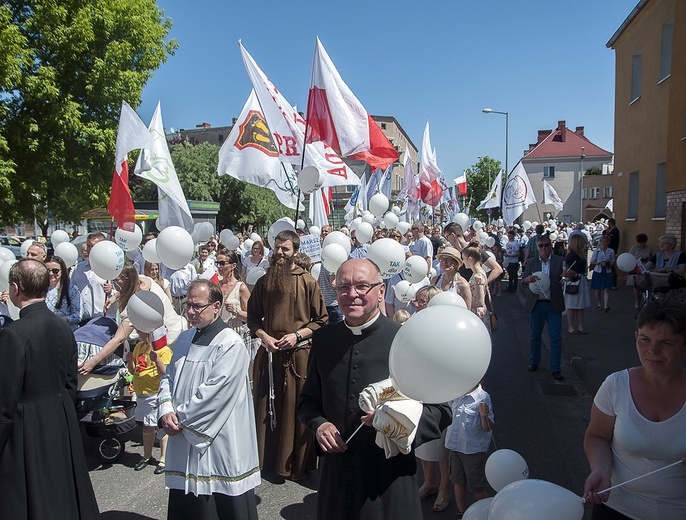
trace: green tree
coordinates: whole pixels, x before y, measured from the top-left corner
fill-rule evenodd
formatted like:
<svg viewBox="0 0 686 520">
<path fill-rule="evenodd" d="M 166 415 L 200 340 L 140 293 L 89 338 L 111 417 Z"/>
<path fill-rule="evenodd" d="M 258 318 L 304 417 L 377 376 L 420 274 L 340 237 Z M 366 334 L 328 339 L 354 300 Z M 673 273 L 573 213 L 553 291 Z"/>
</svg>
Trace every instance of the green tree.
<svg viewBox="0 0 686 520">
<path fill-rule="evenodd" d="M 488 215 L 485 210 L 476 211 L 476 208 L 487 195 L 494 180 L 502 168 L 501 162 L 486 156 L 479 159 L 479 161 L 466 170 L 468 187 L 469 214 L 484 222 L 488 222 Z M 501 208 L 492 208 L 491 218 L 498 218 L 501 214 Z M 505 179 L 503 179 L 503 184 L 505 183 Z"/>
<path fill-rule="evenodd" d="M 152 0 L 93 0 L 86 2 L 79 0 L 6 0 L 0 15 L 0 93 L 0 134 L 7 141 L 4 153 L 0 137 L 0 157 L 11 191 L 3 191 L 0 207 L 0 220 L 6 223 L 18 218 L 30 220 L 36 219 L 46 234 L 48 209 L 55 219 L 71 222 L 78 221 L 85 210 L 106 204 L 114 164 L 113 157 L 121 101 L 125 100 L 134 107 L 139 106 L 143 88 L 154 72 L 177 47 L 176 41 L 166 41 L 172 23 Z M 4 48 L 4 38 L 23 43 L 21 54 Z M 14 77 L 12 82 L 2 81 L 5 63 Z"/>
</svg>

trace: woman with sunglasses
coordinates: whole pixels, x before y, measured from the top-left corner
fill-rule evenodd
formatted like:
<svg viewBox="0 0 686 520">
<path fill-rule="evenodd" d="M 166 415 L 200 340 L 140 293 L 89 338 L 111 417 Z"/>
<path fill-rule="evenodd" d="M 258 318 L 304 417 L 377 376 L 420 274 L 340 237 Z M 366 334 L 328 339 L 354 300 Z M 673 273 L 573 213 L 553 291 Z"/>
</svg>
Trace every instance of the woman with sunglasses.
<svg viewBox="0 0 686 520">
<path fill-rule="evenodd" d="M 238 272 L 238 259 L 237 254 L 233 251 L 217 254 L 216 264 L 220 280 L 219 285 L 224 296 L 224 300 L 220 313 L 220 318 L 231 328 L 243 337 L 245 333 L 247 318 L 247 304 L 250 294 L 246 284 L 240 281 L 240 276 Z"/>
<path fill-rule="evenodd" d="M 49 273 L 50 286 L 46 296 L 46 303 L 49 309 L 62 318 L 69 324 L 72 330 L 76 330 L 81 320 L 81 306 L 79 289 L 75 285 L 71 284 L 67 268 L 63 259 L 58 256 L 49 256 L 46 260 L 45 264 L 48 269 Z"/>
<path fill-rule="evenodd" d="M 153 280 L 164 292 L 171 302 L 172 298 L 170 291 L 170 282 L 165 278 L 161 278 L 159 264 L 146 261 L 144 265 L 144 274 Z"/>
</svg>

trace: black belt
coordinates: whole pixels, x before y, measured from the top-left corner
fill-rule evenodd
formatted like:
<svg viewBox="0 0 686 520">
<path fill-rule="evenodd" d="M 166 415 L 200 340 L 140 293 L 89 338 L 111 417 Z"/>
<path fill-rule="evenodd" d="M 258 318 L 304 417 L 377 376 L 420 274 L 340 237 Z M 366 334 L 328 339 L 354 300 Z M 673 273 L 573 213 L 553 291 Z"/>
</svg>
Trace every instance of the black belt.
<svg viewBox="0 0 686 520">
<path fill-rule="evenodd" d="M 550 303 L 550 300 L 548 299 L 538 299 L 537 302 Z"/>
</svg>

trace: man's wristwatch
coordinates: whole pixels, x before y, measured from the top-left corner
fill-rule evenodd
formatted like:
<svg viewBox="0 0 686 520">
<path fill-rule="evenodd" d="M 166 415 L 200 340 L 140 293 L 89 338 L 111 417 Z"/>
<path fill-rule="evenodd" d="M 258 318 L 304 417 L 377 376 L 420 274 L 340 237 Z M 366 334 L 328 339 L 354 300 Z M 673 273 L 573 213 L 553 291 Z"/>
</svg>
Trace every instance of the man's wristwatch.
<svg viewBox="0 0 686 520">
<path fill-rule="evenodd" d="M 298 343 L 303 341 L 303 338 L 301 334 L 297 331 L 294 332 L 296 339 Z"/>
</svg>

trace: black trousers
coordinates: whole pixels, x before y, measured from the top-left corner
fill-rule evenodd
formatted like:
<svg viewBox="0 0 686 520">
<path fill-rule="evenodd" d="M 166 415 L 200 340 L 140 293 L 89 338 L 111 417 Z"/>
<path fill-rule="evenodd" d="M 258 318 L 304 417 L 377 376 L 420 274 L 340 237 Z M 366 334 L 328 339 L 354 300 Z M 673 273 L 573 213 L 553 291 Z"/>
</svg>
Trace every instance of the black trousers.
<svg viewBox="0 0 686 520">
<path fill-rule="evenodd" d="M 519 263 L 507 263 L 507 271 L 509 280 L 508 285 L 508 291 L 515 292 L 517 288 L 518 284 L 518 279 Z"/>
<path fill-rule="evenodd" d="M 211 495 L 204 495 L 196 496 L 192 494 L 185 494 L 184 490 L 170 489 L 169 494 L 167 520 L 258 520 L 254 490 L 250 490 L 240 496 L 231 496 L 218 493 Z"/>
</svg>

